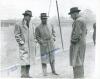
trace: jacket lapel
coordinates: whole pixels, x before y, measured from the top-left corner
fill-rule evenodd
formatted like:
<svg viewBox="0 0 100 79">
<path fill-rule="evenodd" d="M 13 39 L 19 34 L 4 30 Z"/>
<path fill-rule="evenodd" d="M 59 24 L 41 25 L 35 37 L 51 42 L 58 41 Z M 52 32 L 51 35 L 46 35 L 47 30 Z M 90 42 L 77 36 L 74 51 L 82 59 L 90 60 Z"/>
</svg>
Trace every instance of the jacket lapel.
<svg viewBox="0 0 100 79">
<path fill-rule="evenodd" d="M 26 21 L 24 20 L 23 19 L 22 24 L 23 28 L 27 30 L 28 28 L 26 24 Z"/>
</svg>

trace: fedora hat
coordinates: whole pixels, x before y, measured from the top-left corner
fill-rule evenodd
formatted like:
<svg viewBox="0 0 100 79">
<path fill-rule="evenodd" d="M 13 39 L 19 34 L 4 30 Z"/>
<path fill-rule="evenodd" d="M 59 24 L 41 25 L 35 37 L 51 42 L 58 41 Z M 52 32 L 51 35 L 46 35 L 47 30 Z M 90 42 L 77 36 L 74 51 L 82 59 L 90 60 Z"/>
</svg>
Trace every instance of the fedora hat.
<svg viewBox="0 0 100 79">
<path fill-rule="evenodd" d="M 47 18 L 48 17 L 46 13 L 41 13 L 40 18 Z"/>
<path fill-rule="evenodd" d="M 79 7 L 73 7 L 72 9 L 71 7 L 69 14 L 68 12 L 69 15 L 76 12 L 78 12 L 82 11 L 77 8 Z"/>
<path fill-rule="evenodd" d="M 24 14 L 23 12 L 23 15 L 28 15 L 32 17 L 32 12 L 30 10 L 26 10 Z"/>
</svg>

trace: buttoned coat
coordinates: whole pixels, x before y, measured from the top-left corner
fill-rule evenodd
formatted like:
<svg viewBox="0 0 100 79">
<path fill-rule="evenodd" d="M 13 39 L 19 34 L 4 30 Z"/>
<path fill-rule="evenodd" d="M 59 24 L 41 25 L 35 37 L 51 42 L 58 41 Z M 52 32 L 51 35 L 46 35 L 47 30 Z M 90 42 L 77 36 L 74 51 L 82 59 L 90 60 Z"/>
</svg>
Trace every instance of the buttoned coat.
<svg viewBox="0 0 100 79">
<path fill-rule="evenodd" d="M 53 26 L 54 25 L 48 24 L 45 25 L 41 24 L 36 28 L 35 32 L 36 38 L 38 42 L 40 45 L 41 61 L 42 63 L 46 63 L 53 62 L 55 60 L 54 57 L 54 52 L 55 46 L 54 46 L 55 32 Z"/>
</svg>

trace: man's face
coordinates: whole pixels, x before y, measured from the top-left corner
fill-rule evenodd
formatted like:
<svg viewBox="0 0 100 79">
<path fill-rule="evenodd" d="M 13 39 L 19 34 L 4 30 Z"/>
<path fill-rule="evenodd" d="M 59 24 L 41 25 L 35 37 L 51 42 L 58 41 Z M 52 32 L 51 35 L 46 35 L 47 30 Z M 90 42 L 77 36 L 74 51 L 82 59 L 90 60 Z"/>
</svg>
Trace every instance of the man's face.
<svg viewBox="0 0 100 79">
<path fill-rule="evenodd" d="M 25 18 L 25 19 L 28 23 L 29 21 L 30 23 L 31 17 L 30 15 L 26 15 Z"/>
<path fill-rule="evenodd" d="M 41 20 L 42 24 L 46 24 L 47 22 L 47 18 L 41 18 Z"/>
<path fill-rule="evenodd" d="M 71 14 L 71 18 L 74 20 L 77 18 L 79 13 L 77 12 Z"/>
</svg>

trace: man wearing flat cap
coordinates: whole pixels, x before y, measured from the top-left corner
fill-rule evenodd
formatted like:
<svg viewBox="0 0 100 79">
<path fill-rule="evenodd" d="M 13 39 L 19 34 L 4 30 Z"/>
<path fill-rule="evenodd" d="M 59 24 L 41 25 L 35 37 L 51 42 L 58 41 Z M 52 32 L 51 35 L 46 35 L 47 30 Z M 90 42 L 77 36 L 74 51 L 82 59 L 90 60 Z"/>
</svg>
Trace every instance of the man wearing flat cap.
<svg viewBox="0 0 100 79">
<path fill-rule="evenodd" d="M 30 21 L 32 16 L 32 12 L 30 10 L 26 10 L 24 14 L 23 12 L 24 17 L 22 21 L 20 23 L 16 23 L 14 32 L 15 36 L 15 38 L 19 46 L 19 52 L 20 58 L 21 72 L 21 77 L 24 78 L 30 78 L 29 73 L 31 61 L 30 61 L 31 59 L 33 63 L 34 59 L 33 61 L 34 58 L 32 58 L 34 55 L 34 28 L 31 24 Z"/>
<path fill-rule="evenodd" d="M 55 36 L 55 32 L 53 27 L 54 26 L 48 23 L 47 24 L 47 19 L 48 15 L 47 17 L 46 13 L 41 13 L 40 20 L 41 18 L 41 24 L 35 29 L 35 33 L 36 37 L 37 40 L 40 45 L 41 59 L 42 67 L 43 71 L 43 75 L 46 76 L 47 74 L 47 64 L 50 63 L 51 69 L 53 74 L 56 75 L 57 75 L 55 71 L 55 65 L 54 67 L 55 62 L 54 51 L 54 46 Z"/>
<path fill-rule="evenodd" d="M 74 78 L 80 78 L 84 77 L 84 60 L 85 56 L 86 44 L 86 38 L 85 40 L 87 31 L 86 27 L 86 23 L 85 23 L 83 18 L 80 16 L 79 17 L 79 12 L 82 11 L 77 8 L 79 7 L 74 7 L 70 9 L 70 11 L 69 15 L 71 15 L 71 17 L 74 21 L 72 25 L 71 41 L 70 48 L 70 64 L 73 68 Z"/>
</svg>

